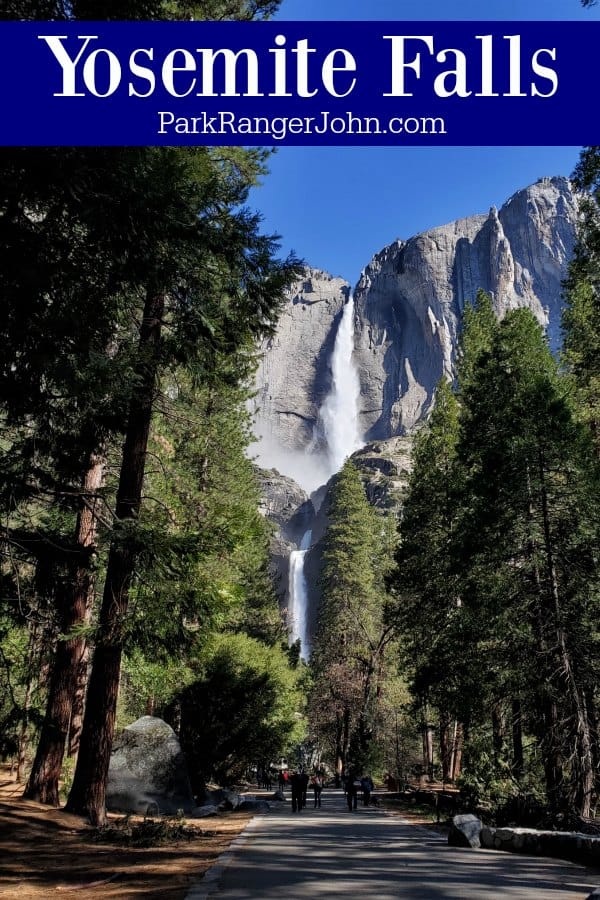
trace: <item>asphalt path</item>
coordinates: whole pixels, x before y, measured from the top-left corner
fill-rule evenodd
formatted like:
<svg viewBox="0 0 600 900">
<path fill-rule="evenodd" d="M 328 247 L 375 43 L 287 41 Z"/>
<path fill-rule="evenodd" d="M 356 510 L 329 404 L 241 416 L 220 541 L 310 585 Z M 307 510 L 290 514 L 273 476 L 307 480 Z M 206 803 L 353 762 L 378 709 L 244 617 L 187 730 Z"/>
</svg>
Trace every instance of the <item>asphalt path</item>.
<svg viewBox="0 0 600 900">
<path fill-rule="evenodd" d="M 292 813 L 289 792 L 285 803 L 277 803 L 268 814 L 255 817 L 230 852 L 188 893 L 186 900 L 202 900 L 211 896 L 223 900 L 321 900 L 367 897 L 377 900 L 465 900 L 584 900 L 595 886 L 600 885 L 600 873 L 563 861 L 484 850 L 475 851 L 448 847 L 446 839 L 427 829 L 408 824 L 401 817 L 373 808 L 348 811 L 342 793 L 325 790 L 322 808 L 315 810 L 310 792 L 308 806 L 299 813 Z"/>
</svg>

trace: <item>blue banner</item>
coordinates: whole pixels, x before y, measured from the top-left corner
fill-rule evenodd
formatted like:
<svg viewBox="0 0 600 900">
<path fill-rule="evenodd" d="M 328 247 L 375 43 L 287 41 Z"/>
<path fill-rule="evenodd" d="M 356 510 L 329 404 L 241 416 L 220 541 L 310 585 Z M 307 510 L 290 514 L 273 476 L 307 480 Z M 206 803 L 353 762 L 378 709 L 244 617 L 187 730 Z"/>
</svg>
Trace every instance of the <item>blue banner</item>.
<svg viewBox="0 0 600 900">
<path fill-rule="evenodd" d="M 600 144 L 600 119 L 598 115 L 600 22 L 355 22 L 24 23 L 0 22 L 1 145 L 242 145 L 451 146 Z"/>
</svg>

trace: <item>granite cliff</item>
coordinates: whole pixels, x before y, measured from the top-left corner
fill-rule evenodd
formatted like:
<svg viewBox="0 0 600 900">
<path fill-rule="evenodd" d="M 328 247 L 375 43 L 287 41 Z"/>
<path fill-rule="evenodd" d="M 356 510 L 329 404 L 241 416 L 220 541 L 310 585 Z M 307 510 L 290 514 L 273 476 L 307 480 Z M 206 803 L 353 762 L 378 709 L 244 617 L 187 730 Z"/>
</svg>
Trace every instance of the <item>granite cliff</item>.
<svg viewBox="0 0 600 900">
<path fill-rule="evenodd" d="M 411 435 L 430 410 L 436 385 L 442 375 L 453 377 L 462 312 L 480 287 L 492 294 L 498 316 L 515 307 L 529 307 L 546 329 L 551 346 L 556 350 L 560 342 L 561 283 L 574 248 L 577 204 L 567 178 L 544 178 L 513 195 L 502 207 L 423 232 L 407 240 L 397 240 L 374 256 L 355 287 L 352 365 L 360 380 L 360 394 L 353 413 L 365 447 L 352 455 L 363 476 L 371 503 L 385 511 L 399 507 L 410 468 Z M 257 375 L 255 404 L 257 444 L 252 448 L 260 465 L 283 474 L 270 472 L 263 477 L 264 512 L 275 524 L 273 559 L 283 606 L 288 602 L 287 558 L 310 528 L 313 547 L 305 558 L 309 597 L 308 623 L 313 626 L 318 600 L 318 574 L 320 566 L 320 540 L 327 526 L 325 496 L 332 469 L 327 467 L 327 437 L 322 412 L 332 386 L 332 359 L 343 311 L 351 292 L 347 281 L 309 267 L 291 290 L 275 336 L 265 347 Z M 307 492 L 296 490 L 293 479 Z"/>
<path fill-rule="evenodd" d="M 462 311 L 480 287 L 492 293 L 499 315 L 514 307 L 528 306 L 545 326 L 554 349 L 560 341 L 561 284 L 575 243 L 576 201 L 566 177 L 545 178 L 513 195 L 501 208 L 434 228 L 407 240 L 397 240 L 372 258 L 355 289 L 355 340 L 354 359 L 360 378 L 360 426 L 366 442 L 408 433 L 429 411 L 435 386 L 443 372 L 452 377 Z M 256 381 L 257 434 L 263 437 L 258 451 L 261 461 L 303 481 L 297 466 L 315 469 L 309 491 L 318 480 L 319 452 L 324 440 L 318 414 L 331 383 L 330 362 L 337 326 L 351 287 L 345 280 L 308 268 L 303 279 L 294 285 L 274 339 L 266 345 Z"/>
</svg>

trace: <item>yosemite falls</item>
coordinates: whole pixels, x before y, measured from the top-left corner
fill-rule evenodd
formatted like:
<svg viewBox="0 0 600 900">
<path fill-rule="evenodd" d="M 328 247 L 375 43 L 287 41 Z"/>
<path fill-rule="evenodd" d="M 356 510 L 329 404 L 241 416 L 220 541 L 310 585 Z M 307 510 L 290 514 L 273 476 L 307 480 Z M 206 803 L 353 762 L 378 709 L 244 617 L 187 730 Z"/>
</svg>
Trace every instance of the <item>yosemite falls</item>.
<svg viewBox="0 0 600 900">
<path fill-rule="evenodd" d="M 339 471 L 347 458 L 362 446 L 358 428 L 358 407 L 360 396 L 360 385 L 358 375 L 352 359 L 354 348 L 354 299 L 351 294 L 349 299 L 344 307 L 335 342 L 331 362 L 332 384 L 331 389 L 320 411 L 320 417 L 323 424 L 329 470 L 327 474 L 332 475 Z"/>
<path fill-rule="evenodd" d="M 429 415 L 437 383 L 444 375 L 452 380 L 463 311 L 480 287 L 492 295 L 497 315 L 518 307 L 528 307 L 546 329 L 553 350 L 560 344 L 562 286 L 573 251 L 578 213 L 577 200 L 566 177 L 550 177 L 518 191 L 500 207 L 437 227 L 404 240 L 396 240 L 378 252 L 364 269 L 353 293 L 349 282 L 308 266 L 290 289 L 274 336 L 263 345 L 253 404 L 257 442 L 249 449 L 261 470 L 265 515 L 276 525 L 271 557 L 282 606 L 288 609 L 292 638 L 302 640 L 303 656 L 307 656 L 318 604 L 319 543 L 326 527 L 327 502 L 319 513 L 330 477 L 341 468 L 345 458 L 366 445 L 356 458 L 369 487 L 368 465 L 373 473 L 370 500 L 381 503 L 382 485 L 402 479 L 411 463 L 397 460 L 397 451 L 405 450 L 416 427 Z M 302 546 L 312 528 L 312 548 Z"/>
<path fill-rule="evenodd" d="M 353 362 L 354 338 L 354 300 L 351 294 L 343 308 L 337 329 L 330 365 L 331 373 L 331 387 L 320 410 L 315 433 L 306 451 L 306 462 L 309 467 L 313 461 L 316 470 L 324 475 L 324 483 L 343 466 L 346 459 L 361 446 L 358 424 L 358 406 L 360 395 L 360 386 L 357 372 Z M 300 640 L 302 658 L 306 660 L 310 653 L 308 589 L 304 566 L 305 558 L 311 544 L 312 530 L 308 529 L 303 536 L 299 550 L 291 551 L 289 561 L 288 612 L 291 643 Z"/>
</svg>

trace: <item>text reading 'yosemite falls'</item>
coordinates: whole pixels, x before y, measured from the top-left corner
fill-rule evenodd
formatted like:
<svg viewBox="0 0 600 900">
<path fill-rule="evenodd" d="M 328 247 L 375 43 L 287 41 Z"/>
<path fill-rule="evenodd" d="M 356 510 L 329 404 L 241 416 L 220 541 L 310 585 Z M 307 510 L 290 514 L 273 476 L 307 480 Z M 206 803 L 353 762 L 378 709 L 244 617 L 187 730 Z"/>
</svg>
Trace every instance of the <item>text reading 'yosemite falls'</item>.
<svg viewBox="0 0 600 900">
<path fill-rule="evenodd" d="M 141 23 L 4 23 L 0 28 L 4 97 L 1 140 L 5 144 L 70 144 L 253 143 L 324 144 L 553 144 L 562 143 L 567 132 L 572 143 L 599 143 L 597 118 L 578 114 L 597 94 L 599 78 L 595 61 L 600 23 L 550 22 L 474 22 L 412 23 L 392 22 L 245 23 L 235 22 Z"/>
</svg>

